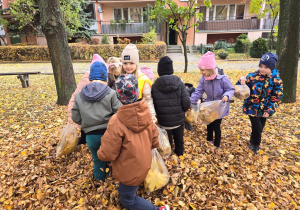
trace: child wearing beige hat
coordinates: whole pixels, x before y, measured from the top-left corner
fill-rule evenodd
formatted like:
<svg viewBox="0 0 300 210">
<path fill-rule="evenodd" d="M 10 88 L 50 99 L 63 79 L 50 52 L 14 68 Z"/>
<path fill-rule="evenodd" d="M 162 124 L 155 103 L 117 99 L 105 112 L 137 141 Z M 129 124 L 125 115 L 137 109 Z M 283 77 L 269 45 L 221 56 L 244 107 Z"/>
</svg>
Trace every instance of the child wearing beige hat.
<svg viewBox="0 0 300 210">
<path fill-rule="evenodd" d="M 152 84 L 151 80 L 143 73 L 141 71 L 139 67 L 139 52 L 135 44 L 128 44 L 123 51 L 121 56 L 122 64 L 122 69 L 121 73 L 124 74 L 134 74 L 138 80 L 138 84 L 140 92 L 139 98 L 145 98 L 146 101 L 149 107 L 153 120 L 156 120 L 155 113 L 152 96 L 151 94 Z"/>
</svg>

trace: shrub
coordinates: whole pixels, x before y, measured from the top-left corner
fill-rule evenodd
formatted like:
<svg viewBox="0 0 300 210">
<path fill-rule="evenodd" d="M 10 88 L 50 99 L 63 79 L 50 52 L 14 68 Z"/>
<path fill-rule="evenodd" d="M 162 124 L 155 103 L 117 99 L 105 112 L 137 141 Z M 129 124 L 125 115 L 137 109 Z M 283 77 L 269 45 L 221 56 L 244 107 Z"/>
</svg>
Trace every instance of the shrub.
<svg viewBox="0 0 300 210">
<path fill-rule="evenodd" d="M 215 54 L 217 54 L 220 59 L 226 59 L 228 56 L 228 52 L 223 49 L 219 49 L 221 50 L 217 50 L 216 49 Z"/>
<path fill-rule="evenodd" d="M 157 35 L 155 31 L 155 27 L 151 27 L 150 30 L 151 31 L 142 35 L 142 39 L 141 39 L 143 44 L 153 44 L 155 41 L 157 37 Z"/>
<path fill-rule="evenodd" d="M 50 61 L 49 51 L 47 46 L 0 46 L 0 60 L 3 61 Z M 93 45 L 85 44 L 76 43 L 72 44 L 69 44 L 72 60 L 91 60 L 94 54 L 99 54 L 105 61 L 110 57 L 120 57 L 122 52 L 126 45 L 127 44 L 103 45 Z M 138 44 L 137 46 L 139 53 L 140 60 L 158 60 L 162 57 L 166 55 L 166 44 L 163 42 L 159 42 L 152 44 Z"/>
<path fill-rule="evenodd" d="M 118 37 L 117 40 L 119 45 L 120 44 L 130 44 L 131 40 L 127 38 L 122 39 Z"/>
<path fill-rule="evenodd" d="M 267 46 L 267 42 L 266 40 L 262 38 L 257 38 L 259 39 L 254 40 L 252 44 L 252 47 L 250 49 L 250 56 L 254 58 L 261 58 L 262 56 L 263 55 L 269 51 L 268 44 Z"/>
<path fill-rule="evenodd" d="M 247 35 L 248 34 L 242 34 L 237 37 L 236 45 L 235 43 L 234 48 L 234 49 L 236 53 L 246 53 L 248 48 L 250 44 L 250 41 Z"/>
<path fill-rule="evenodd" d="M 108 35 L 106 34 L 104 34 L 101 41 L 101 44 L 110 44 L 110 40 Z"/>
<path fill-rule="evenodd" d="M 226 41 L 216 41 L 214 45 L 214 49 L 217 50 L 222 49 L 227 50 L 227 46 L 228 48 Z"/>
</svg>

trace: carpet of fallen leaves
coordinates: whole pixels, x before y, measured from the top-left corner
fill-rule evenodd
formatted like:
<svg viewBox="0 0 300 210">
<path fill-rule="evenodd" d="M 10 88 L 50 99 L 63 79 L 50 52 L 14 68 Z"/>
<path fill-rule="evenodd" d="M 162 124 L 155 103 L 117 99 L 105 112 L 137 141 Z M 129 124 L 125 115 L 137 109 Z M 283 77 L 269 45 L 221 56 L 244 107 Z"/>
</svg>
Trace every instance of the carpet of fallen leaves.
<svg viewBox="0 0 300 210">
<path fill-rule="evenodd" d="M 298 78 L 297 102 L 290 104 L 281 104 L 275 116 L 268 120 L 263 134 L 262 149 L 259 155 L 254 155 L 247 147 L 250 134 L 250 122 L 247 116 L 242 113 L 242 102 L 236 99 L 232 105 L 230 115 L 222 121 L 222 134 L 221 149 L 216 149 L 205 141 L 206 131 L 205 126 L 201 124 L 194 126 L 194 132 L 185 131 L 185 155 L 179 158 L 173 155 L 165 160 L 171 178 L 168 184 L 163 188 L 147 195 L 141 185 L 138 194 L 152 202 L 156 205 L 169 204 L 172 209 L 299 209 L 300 201 L 300 83 Z M 56 106 L 56 94 L 54 80 L 52 75 L 35 75 L 30 77 L 31 86 L 27 88 L 22 88 L 19 80 L 14 76 L 1 77 L 0 92 L 0 209 L 120 209 L 120 205 L 117 191 L 118 182 L 113 178 L 108 178 L 105 183 L 97 183 L 93 181 L 93 163 L 87 145 L 82 145 L 74 152 L 61 158 L 55 159 L 56 147 L 60 130 L 66 125 L 66 106 Z M 198 72 L 188 74 L 176 73 L 186 82 L 192 82 L 196 86 L 199 76 Z M 234 70 L 225 70 L 233 84 L 242 75 L 242 71 Z M 77 82 L 82 75 L 76 75 Z M 249 71 L 243 71 L 244 76 Z"/>
</svg>

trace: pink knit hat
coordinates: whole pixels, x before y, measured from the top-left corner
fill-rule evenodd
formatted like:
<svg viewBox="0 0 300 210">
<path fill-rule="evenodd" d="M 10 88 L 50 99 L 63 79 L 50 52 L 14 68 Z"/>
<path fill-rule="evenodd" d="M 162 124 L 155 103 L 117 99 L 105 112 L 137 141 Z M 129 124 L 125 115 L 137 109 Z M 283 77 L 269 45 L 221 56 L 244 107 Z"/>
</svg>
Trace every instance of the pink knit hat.
<svg viewBox="0 0 300 210">
<path fill-rule="evenodd" d="M 142 67 L 140 67 L 141 72 L 145 74 L 149 79 L 154 79 L 154 75 L 152 69 L 150 67 L 144 66 Z"/>
<path fill-rule="evenodd" d="M 92 61 L 90 65 L 91 65 L 95 62 L 97 61 L 101 62 L 105 64 L 105 62 L 101 56 L 97 54 L 94 54 L 93 57 Z"/>
<path fill-rule="evenodd" d="M 204 54 L 201 58 L 198 63 L 198 68 L 201 69 L 215 69 L 216 67 L 215 54 L 209 51 L 208 52 Z"/>
</svg>

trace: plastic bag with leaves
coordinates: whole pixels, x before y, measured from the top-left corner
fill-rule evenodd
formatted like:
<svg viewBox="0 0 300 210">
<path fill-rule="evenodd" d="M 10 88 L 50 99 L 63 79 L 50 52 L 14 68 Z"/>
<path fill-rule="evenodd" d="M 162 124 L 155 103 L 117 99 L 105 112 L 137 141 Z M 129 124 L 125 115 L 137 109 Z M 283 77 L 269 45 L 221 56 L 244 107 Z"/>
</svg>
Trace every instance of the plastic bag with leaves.
<svg viewBox="0 0 300 210">
<path fill-rule="evenodd" d="M 206 102 L 200 104 L 199 113 L 199 117 L 202 122 L 203 123 L 207 125 L 218 119 L 222 116 L 224 112 L 228 102 L 224 102 L 221 100 L 216 100 L 212 101 Z"/>
<path fill-rule="evenodd" d="M 185 121 L 189 123 L 189 124 L 193 124 L 198 121 L 197 120 L 199 113 L 199 108 L 201 103 L 199 99 L 197 102 L 197 103 L 191 105 L 191 107 L 185 114 Z"/>
<path fill-rule="evenodd" d="M 60 156 L 68 154 L 74 151 L 76 148 L 78 144 L 79 139 L 77 135 L 77 130 L 74 123 L 73 124 L 69 123 L 68 123 L 64 129 L 62 131 L 60 135 L 59 142 L 57 146 L 56 153 L 56 157 L 60 157 Z"/>
<path fill-rule="evenodd" d="M 152 149 L 152 160 L 151 167 L 144 182 L 145 191 L 149 194 L 150 193 L 165 186 L 169 181 L 169 174 L 166 166 L 165 165 L 163 160 L 156 148 L 154 149 Z"/>
<path fill-rule="evenodd" d="M 242 100 L 243 100 L 249 97 L 250 95 L 250 88 L 246 85 L 236 85 L 235 88 L 234 96 L 239 99 Z"/>
<path fill-rule="evenodd" d="M 156 125 L 156 126 L 158 130 L 159 136 L 158 134 L 159 145 L 157 149 L 161 156 L 165 158 L 169 157 L 172 151 L 171 152 L 171 148 L 167 132 L 165 129 L 161 128 L 160 127 Z"/>
</svg>

